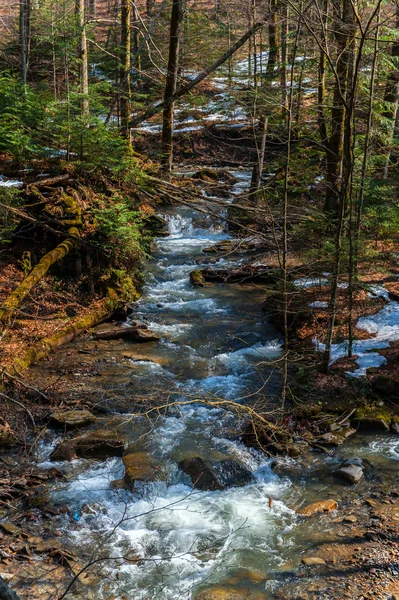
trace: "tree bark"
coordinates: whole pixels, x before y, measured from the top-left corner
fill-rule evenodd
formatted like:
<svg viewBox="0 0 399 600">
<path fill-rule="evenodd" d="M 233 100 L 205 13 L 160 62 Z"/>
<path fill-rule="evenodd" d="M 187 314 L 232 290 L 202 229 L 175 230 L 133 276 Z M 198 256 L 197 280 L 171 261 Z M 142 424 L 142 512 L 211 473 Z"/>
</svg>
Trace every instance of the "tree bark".
<svg viewBox="0 0 399 600">
<path fill-rule="evenodd" d="M 277 63 L 278 53 L 278 39 L 277 22 L 278 0 L 269 0 L 268 32 L 269 34 L 269 54 L 266 72 L 266 77 L 270 82 L 273 78 L 275 69 Z"/>
<path fill-rule="evenodd" d="M 162 111 L 167 106 L 174 103 L 178 99 L 186 94 L 205 79 L 213 72 L 230 58 L 237 50 L 241 48 L 254 33 L 264 26 L 265 22 L 264 20 L 257 23 L 250 29 L 225 53 L 211 65 L 207 67 L 186 85 L 180 88 L 167 100 L 165 100 L 157 104 L 141 115 L 136 118 L 130 123 L 130 127 L 136 127 L 136 126 Z"/>
<path fill-rule="evenodd" d="M 336 79 L 333 98 L 333 105 L 331 113 L 331 134 L 327 146 L 327 167 L 329 183 L 326 194 L 325 207 L 325 212 L 339 215 L 340 193 L 342 181 L 343 155 L 343 141 L 347 102 L 347 97 L 350 61 L 353 50 L 355 28 L 354 23 L 355 18 L 352 0 L 334 0 L 333 7 L 335 15 L 334 26 L 337 48 Z"/>
<path fill-rule="evenodd" d="M 179 54 L 181 27 L 183 16 L 182 0 L 173 0 L 170 24 L 170 37 L 168 66 L 164 96 L 165 106 L 163 110 L 162 149 L 162 161 L 164 166 L 170 171 L 173 163 L 173 134 L 174 112 L 174 102 L 168 102 L 176 92 L 179 61 Z"/>
<path fill-rule="evenodd" d="M 28 5 L 27 0 L 20 0 L 19 11 L 19 29 L 20 51 L 20 60 L 21 80 L 25 86 L 27 82 L 27 25 L 28 17 L 27 19 Z"/>
<path fill-rule="evenodd" d="M 11 294 L 7 298 L 0 307 L 0 324 L 5 325 L 9 324 L 12 316 L 23 300 L 27 297 L 34 287 L 46 274 L 51 266 L 65 257 L 71 250 L 77 246 L 78 242 L 76 237 L 80 235 L 78 228 L 72 227 L 69 232 L 73 237 L 69 237 L 59 244 L 56 248 L 44 255 L 37 265 L 33 269 L 31 272 Z"/>
<path fill-rule="evenodd" d="M 121 123 L 121 129 L 122 133 L 125 137 L 129 137 L 129 129 L 128 124 L 130 119 L 131 107 L 131 76 L 130 72 L 131 64 L 131 0 L 122 0 L 121 9 L 121 65 L 120 74 L 121 92 L 120 101 Z"/>
<path fill-rule="evenodd" d="M 85 0 L 76 0 L 76 13 L 79 30 L 79 34 L 78 57 L 80 61 L 80 78 L 82 97 L 83 95 L 82 104 L 82 115 L 87 117 L 89 113 L 89 100 L 88 96 L 89 92 L 88 75 L 88 58 L 87 41 L 86 30 L 85 7 Z"/>
</svg>

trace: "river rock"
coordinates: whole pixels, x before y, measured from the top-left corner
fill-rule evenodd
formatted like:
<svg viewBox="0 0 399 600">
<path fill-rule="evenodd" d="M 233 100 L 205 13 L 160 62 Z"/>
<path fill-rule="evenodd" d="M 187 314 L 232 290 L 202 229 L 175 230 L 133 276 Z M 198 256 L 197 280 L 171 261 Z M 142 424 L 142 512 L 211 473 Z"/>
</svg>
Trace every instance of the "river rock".
<svg viewBox="0 0 399 600">
<path fill-rule="evenodd" d="M 147 453 L 145 452 L 134 452 L 124 456 L 122 460 L 125 468 L 125 474 L 123 479 L 112 482 L 113 487 L 122 487 L 131 491 L 135 486 L 137 482 L 145 482 L 157 480 L 163 480 L 167 477 L 165 471 L 156 459 Z"/>
<path fill-rule="evenodd" d="M 345 441 L 348 438 L 356 433 L 356 430 L 350 427 L 346 427 L 336 429 L 338 430 L 327 432 L 319 437 L 317 441 L 325 446 L 329 446 L 334 447 L 342 445 Z"/>
<path fill-rule="evenodd" d="M 226 587 L 222 585 L 216 585 L 199 592 L 194 596 L 194 600 L 263 600 L 267 600 L 267 596 L 263 592 L 247 588 Z"/>
<path fill-rule="evenodd" d="M 50 457 L 51 461 L 56 461 L 71 460 L 76 457 L 85 458 L 97 458 L 104 459 L 117 456 L 122 456 L 125 449 L 125 442 L 117 431 L 106 430 L 98 430 L 84 436 L 81 436 L 60 442 L 53 451 Z"/>
<path fill-rule="evenodd" d="M 325 560 L 319 557 L 306 557 L 302 559 L 302 563 L 307 566 L 315 566 L 324 565 L 326 564 Z"/>
<path fill-rule="evenodd" d="M 346 461 L 333 473 L 336 477 L 341 479 L 351 484 L 356 484 L 362 479 L 363 475 L 363 464 L 361 460 L 354 458 Z"/>
<path fill-rule="evenodd" d="M 254 482 L 254 478 L 251 472 L 239 463 L 231 460 L 226 460 L 214 463 L 204 460 L 200 457 L 193 457 L 185 459 L 179 463 L 179 468 L 190 477 L 195 488 L 203 490 L 222 490 L 228 487 L 239 486 L 244 486 Z"/>
<path fill-rule="evenodd" d="M 201 270 L 195 270 L 190 273 L 190 284 L 196 287 L 205 287 L 207 284 Z"/>
<path fill-rule="evenodd" d="M 0 527 L 3 531 L 4 532 L 9 535 L 17 536 L 21 535 L 22 531 L 20 527 L 11 522 L 5 521 L 7 522 L 4 522 L 0 523 Z"/>
<path fill-rule="evenodd" d="M 334 499 L 325 500 L 313 503 L 297 511 L 297 514 L 308 517 L 317 514 L 322 513 L 329 512 L 338 508 L 338 504 Z"/>
<path fill-rule="evenodd" d="M 97 418 L 88 410 L 72 410 L 70 411 L 57 411 L 52 413 L 50 423 L 57 427 L 61 427 L 66 429 L 70 429 L 79 428 L 85 427 L 95 422 Z"/>
</svg>

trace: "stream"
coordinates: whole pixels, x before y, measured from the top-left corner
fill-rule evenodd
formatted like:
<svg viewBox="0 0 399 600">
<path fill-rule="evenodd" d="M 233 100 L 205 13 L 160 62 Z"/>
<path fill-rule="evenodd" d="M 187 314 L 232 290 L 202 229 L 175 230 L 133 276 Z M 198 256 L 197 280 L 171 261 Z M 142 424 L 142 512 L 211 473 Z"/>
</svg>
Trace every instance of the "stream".
<svg viewBox="0 0 399 600">
<path fill-rule="evenodd" d="M 87 556 L 109 555 L 115 559 L 103 565 L 95 597 L 99 600 L 124 597 L 139 600 L 190 600 L 202 587 L 233 581 L 238 588 L 249 590 L 255 598 L 277 598 L 278 589 L 294 580 L 303 554 L 325 542 L 336 540 L 329 515 L 317 516 L 311 528 L 294 510 L 310 502 L 334 498 L 341 507 L 368 493 L 371 484 L 389 487 L 397 484 L 396 472 L 399 458 L 399 438 L 392 435 L 356 436 L 328 455 L 309 452 L 297 459 L 287 458 L 272 460 L 256 450 L 246 447 L 237 437 L 237 415 L 226 406 L 208 405 L 200 400 L 227 400 L 251 405 L 269 400 L 279 393 L 279 374 L 274 362 L 281 356 L 281 339 L 261 308 L 266 289 L 253 285 L 220 285 L 203 288 L 193 288 L 188 280 L 191 271 L 211 264 L 218 266 L 240 262 L 242 257 L 203 253 L 204 249 L 232 237 L 222 221 L 201 214 L 187 207 L 172 206 L 162 214 L 168 222 L 169 236 L 156 240 L 152 258 L 147 264 L 147 283 L 134 311 L 134 319 L 145 323 L 163 339 L 145 350 L 147 360 L 132 360 L 133 390 L 169 391 L 171 400 L 182 404 L 170 409 L 167 416 L 158 417 L 139 444 L 167 467 L 167 481 L 146 482 L 134 492 L 114 489 L 110 482 L 123 476 L 122 459 L 114 458 L 101 462 L 81 459 L 66 463 L 49 462 L 48 457 L 57 440 L 42 444 L 41 467 L 58 467 L 68 475 L 67 480 L 52 489 L 52 503 L 67 504 L 70 509 L 59 524 L 71 546 Z M 214 461 L 233 459 L 254 473 L 254 483 L 241 487 L 233 486 L 220 491 L 199 491 L 178 467 L 179 460 L 196 455 Z M 343 459 L 356 456 L 366 458 L 372 464 L 363 481 L 356 486 L 344 486 L 331 476 L 332 471 Z M 239 181 L 232 195 L 249 179 L 249 172 L 236 172 Z M 138 438 L 136 421 L 126 420 L 132 441 Z M 141 561 L 117 560 L 130 552 Z"/>
</svg>

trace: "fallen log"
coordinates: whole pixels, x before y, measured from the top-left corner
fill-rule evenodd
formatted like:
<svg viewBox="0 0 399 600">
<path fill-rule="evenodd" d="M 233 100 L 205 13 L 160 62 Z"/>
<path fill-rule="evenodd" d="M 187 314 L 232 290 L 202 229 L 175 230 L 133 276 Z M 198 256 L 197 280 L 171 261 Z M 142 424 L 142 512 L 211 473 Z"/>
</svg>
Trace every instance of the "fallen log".
<svg viewBox="0 0 399 600">
<path fill-rule="evenodd" d="M 56 248 L 44 255 L 39 262 L 30 273 L 20 284 L 7 298 L 0 307 L 0 323 L 4 326 L 10 323 L 11 317 L 24 299 L 31 291 L 34 287 L 46 274 L 51 266 L 65 257 L 73 248 L 77 246 L 80 233 L 77 228 L 73 227 L 69 230 L 70 236 L 59 244 Z"/>
<path fill-rule="evenodd" d="M 107 295 L 102 299 L 95 303 L 87 314 L 76 319 L 70 321 L 52 335 L 42 339 L 27 350 L 25 354 L 10 364 L 5 366 L 3 370 L 2 378 L 13 377 L 19 374 L 34 364 L 38 362 L 63 345 L 73 340 L 78 335 L 100 323 L 112 312 L 120 305 L 126 303 L 126 296 L 118 290 L 110 287 L 107 291 Z"/>
<path fill-rule="evenodd" d="M 128 338 L 135 334 L 140 330 L 146 330 L 148 326 L 141 324 L 143 325 L 139 325 L 130 327 L 120 327 L 111 329 L 111 330 L 95 333 L 95 340 L 112 340 L 123 339 Z"/>
<path fill-rule="evenodd" d="M 262 266 L 249 266 L 237 269 L 209 269 L 196 270 L 190 273 L 190 280 L 191 284 L 197 287 L 202 287 L 209 283 L 247 283 L 252 282 L 268 284 L 275 283 L 281 276 L 281 270 Z"/>
<path fill-rule="evenodd" d="M 63 174 L 57 176 L 39 179 L 29 184 L 27 184 L 27 187 L 35 186 L 41 188 L 39 187 L 48 186 L 52 186 L 57 184 L 64 183 L 72 178 L 70 174 Z"/>
</svg>

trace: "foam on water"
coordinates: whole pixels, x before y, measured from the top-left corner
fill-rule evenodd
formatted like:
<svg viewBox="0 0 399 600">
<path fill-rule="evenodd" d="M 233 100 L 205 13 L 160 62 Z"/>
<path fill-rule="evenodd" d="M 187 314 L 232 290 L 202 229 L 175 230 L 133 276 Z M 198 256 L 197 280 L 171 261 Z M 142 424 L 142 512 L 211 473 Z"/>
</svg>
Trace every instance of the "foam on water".
<svg viewBox="0 0 399 600">
<path fill-rule="evenodd" d="M 119 494 L 110 489 L 110 481 L 120 476 L 120 463 L 116 458 L 79 476 L 67 485 L 60 499 L 72 505 L 78 522 L 73 533 L 76 543 L 87 548 L 89 539 L 95 542 L 97 551 L 108 552 L 114 557 L 126 556 L 129 552 L 143 560 L 142 565 L 115 562 L 106 565 L 113 593 L 120 593 L 126 588 L 137 598 L 155 597 L 164 600 L 180 597 L 189 599 L 193 585 L 218 572 L 239 565 L 240 554 L 250 552 L 255 548 L 268 564 L 275 567 L 282 563 L 278 551 L 280 535 L 295 522 L 295 514 L 280 500 L 289 486 L 288 481 L 282 481 L 269 469 L 269 477 L 258 483 L 242 488 L 234 488 L 219 492 L 198 492 L 181 483 L 147 486 L 142 495 L 132 502 L 130 493 Z M 95 518 L 79 511 L 87 503 L 95 505 Z M 274 498 L 273 506 L 269 507 L 269 496 Z M 119 572 L 118 580 L 111 575 Z"/>
</svg>

